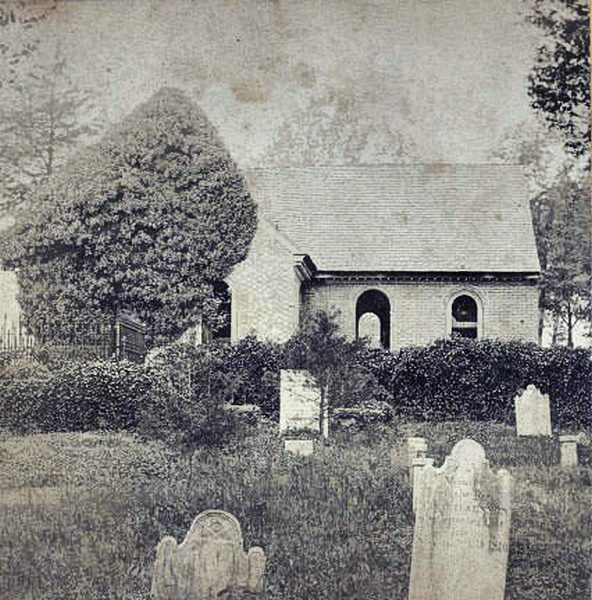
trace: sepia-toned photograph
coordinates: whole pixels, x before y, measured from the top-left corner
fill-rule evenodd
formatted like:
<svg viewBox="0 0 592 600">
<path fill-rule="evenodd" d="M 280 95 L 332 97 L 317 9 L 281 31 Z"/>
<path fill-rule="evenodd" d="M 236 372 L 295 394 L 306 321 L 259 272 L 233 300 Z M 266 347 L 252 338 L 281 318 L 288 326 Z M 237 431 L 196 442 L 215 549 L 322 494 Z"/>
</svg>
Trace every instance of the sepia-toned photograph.
<svg viewBox="0 0 592 600">
<path fill-rule="evenodd" d="M 592 220 L 590 194 L 590 4 L 583 0 L 0 0 L 0 600 L 590 600 L 592 596 Z"/>
</svg>

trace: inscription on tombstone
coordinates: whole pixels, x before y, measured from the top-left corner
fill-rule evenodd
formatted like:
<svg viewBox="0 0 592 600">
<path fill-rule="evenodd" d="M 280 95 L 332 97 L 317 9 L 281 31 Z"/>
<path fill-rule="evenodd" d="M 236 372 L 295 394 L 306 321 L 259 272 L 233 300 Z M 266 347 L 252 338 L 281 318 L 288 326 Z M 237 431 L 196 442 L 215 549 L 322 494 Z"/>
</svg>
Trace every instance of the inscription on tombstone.
<svg viewBox="0 0 592 600">
<path fill-rule="evenodd" d="M 550 403 L 548 394 L 542 394 L 534 385 L 530 384 L 522 393 L 515 398 L 516 431 L 518 436 L 551 436 L 551 431 Z"/>
<path fill-rule="evenodd" d="M 299 370 L 281 370 L 280 375 L 280 433 L 293 429 L 308 429 L 319 432 L 320 392 L 312 376 L 307 371 Z M 327 412 L 325 412 L 324 427 L 323 435 L 328 436 L 328 425 Z"/>
<path fill-rule="evenodd" d="M 456 444 L 442 467 L 434 468 L 429 460 L 418 472 L 414 485 L 414 507 L 416 515 L 413 544 L 409 596 L 409 600 L 503 600 L 504 596 L 508 554 L 511 501 L 511 475 L 502 469 L 496 475 L 490 470 L 483 448 L 476 442 L 466 439 Z"/>
<path fill-rule="evenodd" d="M 196 517 L 182 544 L 178 545 L 175 539 L 169 536 L 164 537 L 158 545 L 152 581 L 152 593 L 156 600 L 209 600 L 218 599 L 233 600 L 237 598 L 251 597 L 262 592 L 266 558 L 263 549 L 253 546 L 246 554 L 243 548 L 243 543 L 240 525 L 234 515 L 218 510 L 207 510 Z"/>
</svg>

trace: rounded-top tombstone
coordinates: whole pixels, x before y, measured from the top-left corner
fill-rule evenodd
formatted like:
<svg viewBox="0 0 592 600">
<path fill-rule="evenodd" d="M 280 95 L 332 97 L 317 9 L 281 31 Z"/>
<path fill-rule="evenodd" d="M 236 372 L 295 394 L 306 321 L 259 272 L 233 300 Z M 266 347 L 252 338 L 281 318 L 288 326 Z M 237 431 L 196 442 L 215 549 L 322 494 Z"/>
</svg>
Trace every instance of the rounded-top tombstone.
<svg viewBox="0 0 592 600">
<path fill-rule="evenodd" d="M 431 459 L 414 474 L 414 498 L 415 522 L 409 595 L 410 600 L 503 600 L 508 554 L 510 514 L 511 475 L 503 469 L 494 474 L 489 467 L 484 450 L 476 441 L 466 439 L 457 443 L 440 468 L 434 468 Z"/>
<path fill-rule="evenodd" d="M 169 536 L 162 539 L 157 548 L 157 554 L 152 583 L 152 592 L 156 600 L 211 600 L 221 598 L 240 598 L 244 593 L 257 594 L 262 591 L 264 570 L 266 561 L 264 551 L 258 547 L 251 548 L 247 554 L 244 550 L 240 524 L 234 516 L 226 512 L 218 510 L 208 510 L 199 514 L 195 519 L 182 544 L 178 545 L 175 539 Z"/>
</svg>

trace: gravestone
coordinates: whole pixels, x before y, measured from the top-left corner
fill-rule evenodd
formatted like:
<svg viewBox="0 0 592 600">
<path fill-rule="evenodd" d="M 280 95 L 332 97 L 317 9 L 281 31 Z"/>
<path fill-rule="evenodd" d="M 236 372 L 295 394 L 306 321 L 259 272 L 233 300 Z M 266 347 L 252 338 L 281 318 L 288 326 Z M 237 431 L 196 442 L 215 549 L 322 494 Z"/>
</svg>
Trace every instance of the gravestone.
<svg viewBox="0 0 592 600">
<path fill-rule="evenodd" d="M 246 554 L 243 548 L 243 543 L 240 525 L 234 515 L 218 510 L 207 510 L 196 517 L 182 544 L 178 545 L 175 539 L 169 536 L 164 537 L 158 545 L 152 581 L 152 593 L 156 600 L 201 600 L 250 598 L 262 592 L 266 558 L 262 548 L 252 547 Z"/>
<path fill-rule="evenodd" d="M 578 439 L 578 435 L 566 435 L 568 434 L 559 436 L 560 448 L 560 463 L 562 467 L 571 467 L 578 466 L 578 453 L 577 449 Z"/>
<path fill-rule="evenodd" d="M 284 447 L 285 451 L 298 455 L 303 456 L 309 456 L 313 454 L 314 450 L 314 442 L 312 439 L 308 440 L 304 439 L 284 439 Z"/>
<path fill-rule="evenodd" d="M 407 449 L 409 465 L 412 468 L 413 462 L 416 458 L 425 458 L 427 455 L 427 442 L 425 438 L 421 437 L 408 437 L 406 441 L 407 445 Z"/>
<path fill-rule="evenodd" d="M 548 394 L 542 394 L 534 385 L 530 384 L 520 395 L 516 396 L 515 401 L 516 431 L 518 436 L 551 436 L 551 431 L 550 403 Z"/>
<path fill-rule="evenodd" d="M 308 429 L 315 432 L 319 432 L 320 396 L 320 391 L 311 374 L 303 370 L 280 370 L 280 434 L 292 429 L 297 430 Z M 323 435 L 328 438 L 328 416 L 327 406 L 325 409 Z"/>
<path fill-rule="evenodd" d="M 465 439 L 456 444 L 442 467 L 434 468 L 429 460 L 419 471 L 415 481 L 415 522 L 409 595 L 409 600 L 503 600 L 508 556 L 511 501 L 511 475 L 502 469 L 496 475 L 490 470 L 483 448 L 472 440 Z"/>
</svg>

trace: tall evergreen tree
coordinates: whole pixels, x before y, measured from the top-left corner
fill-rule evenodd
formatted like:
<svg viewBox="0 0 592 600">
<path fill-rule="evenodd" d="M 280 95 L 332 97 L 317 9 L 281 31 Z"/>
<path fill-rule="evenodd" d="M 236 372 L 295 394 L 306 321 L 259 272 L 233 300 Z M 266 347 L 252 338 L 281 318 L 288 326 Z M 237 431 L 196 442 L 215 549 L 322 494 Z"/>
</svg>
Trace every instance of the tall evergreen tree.
<svg viewBox="0 0 592 600">
<path fill-rule="evenodd" d="M 147 323 L 152 341 L 169 339 L 193 324 L 198 317 L 212 308 L 215 284 L 227 275 L 234 264 L 244 259 L 256 225 L 256 208 L 237 169 L 205 115 L 180 90 L 162 89 L 95 145 L 82 152 L 35 194 L 34 211 L 20 219 L 4 252 L 9 266 L 18 269 L 19 301 L 33 331 L 70 322 L 74 317 L 89 318 L 95 315 L 113 315 L 120 309 L 131 310 Z"/>
</svg>

